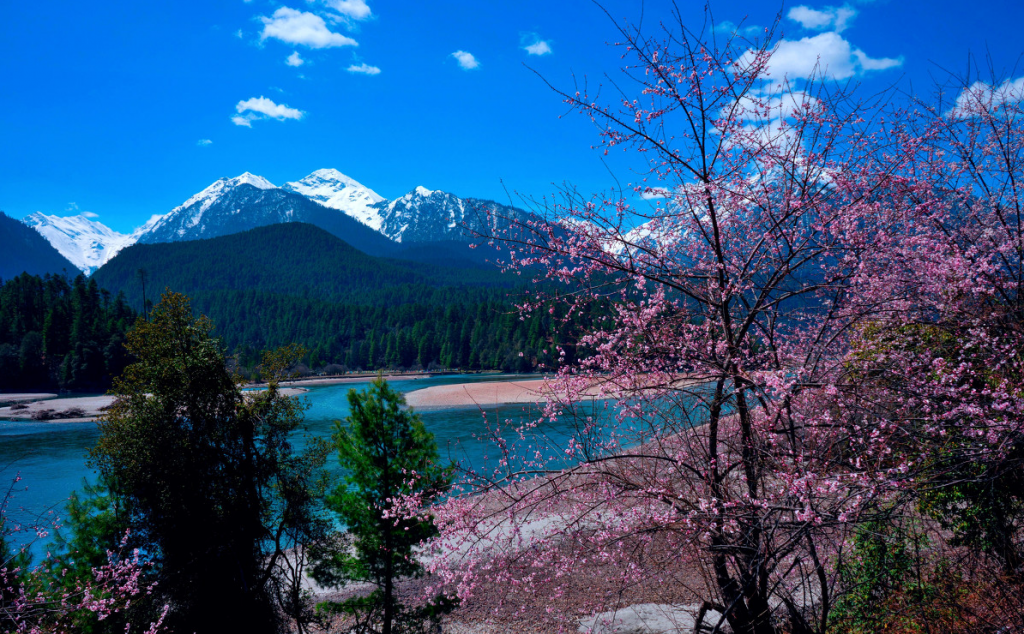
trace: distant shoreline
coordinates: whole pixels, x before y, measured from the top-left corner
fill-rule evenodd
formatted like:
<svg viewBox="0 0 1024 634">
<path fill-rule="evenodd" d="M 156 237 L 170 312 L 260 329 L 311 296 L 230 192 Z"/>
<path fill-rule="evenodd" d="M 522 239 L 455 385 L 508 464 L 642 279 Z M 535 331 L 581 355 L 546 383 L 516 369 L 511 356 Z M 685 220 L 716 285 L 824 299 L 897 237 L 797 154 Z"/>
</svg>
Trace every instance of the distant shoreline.
<svg viewBox="0 0 1024 634">
<path fill-rule="evenodd" d="M 0 402 L 16 401 L 12 406 L 0 407 L 0 421 L 51 423 L 76 423 L 93 422 L 99 419 L 115 400 L 115 396 L 107 395 L 51 398 L 58 395 L 43 393 L 35 394 L 0 394 Z M 288 387 L 281 390 L 282 395 L 295 396 L 304 393 L 309 390 L 299 387 Z M 14 396 L 20 397 L 14 400 Z"/>
<path fill-rule="evenodd" d="M 363 382 L 375 379 L 378 373 L 360 373 L 360 374 L 329 376 L 319 376 L 299 377 L 281 381 L 280 386 L 298 386 L 303 385 L 316 386 Z M 387 381 L 404 380 L 417 380 L 433 378 L 440 376 L 459 374 L 463 373 L 449 373 L 445 372 L 433 373 L 419 372 L 415 373 L 394 373 L 386 374 L 382 377 Z M 267 387 L 266 381 L 249 384 L 249 387 Z"/>
</svg>

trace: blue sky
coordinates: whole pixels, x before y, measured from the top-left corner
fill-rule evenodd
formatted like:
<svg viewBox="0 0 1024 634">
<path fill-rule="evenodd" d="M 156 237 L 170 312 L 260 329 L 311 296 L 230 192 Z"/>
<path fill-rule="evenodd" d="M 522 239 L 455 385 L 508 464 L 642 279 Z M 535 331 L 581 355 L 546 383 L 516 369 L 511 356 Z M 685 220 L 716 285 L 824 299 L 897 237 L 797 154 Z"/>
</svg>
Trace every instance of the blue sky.
<svg viewBox="0 0 1024 634">
<path fill-rule="evenodd" d="M 619 66 L 618 52 L 604 44 L 617 38 L 609 18 L 589 0 L 429 0 L 265 0 L 66 2 L 6 3 L 0 37 L 0 210 L 19 218 L 35 211 L 63 215 L 88 211 L 113 229 L 128 232 L 156 213 L 165 213 L 219 177 L 250 171 L 281 185 L 322 167 L 336 168 L 391 199 L 420 185 L 468 196 L 507 200 L 504 188 L 536 197 L 554 192 L 563 181 L 593 192 L 613 183 L 599 153 L 590 148 L 597 140 L 592 123 L 575 114 L 564 118 L 565 106 L 525 64 L 559 87 L 571 87 L 573 73 L 596 80 Z M 869 91 L 898 81 L 903 90 L 929 91 L 933 77 L 966 70 L 969 54 L 991 58 L 996 68 L 1012 78 L 1024 76 L 1024 39 L 1020 35 L 1024 8 L 1019 1 L 880 1 L 843 4 L 812 3 L 715 2 L 715 20 L 763 27 L 782 11 L 782 30 L 793 65 L 815 50 Z M 604 6 L 616 19 L 639 19 L 640 1 L 609 0 Z M 671 2 L 647 1 L 644 18 L 649 26 L 668 14 Z M 700 23 L 702 2 L 679 1 L 685 19 Z M 628 181 L 626 157 L 612 157 L 611 168 Z"/>
</svg>

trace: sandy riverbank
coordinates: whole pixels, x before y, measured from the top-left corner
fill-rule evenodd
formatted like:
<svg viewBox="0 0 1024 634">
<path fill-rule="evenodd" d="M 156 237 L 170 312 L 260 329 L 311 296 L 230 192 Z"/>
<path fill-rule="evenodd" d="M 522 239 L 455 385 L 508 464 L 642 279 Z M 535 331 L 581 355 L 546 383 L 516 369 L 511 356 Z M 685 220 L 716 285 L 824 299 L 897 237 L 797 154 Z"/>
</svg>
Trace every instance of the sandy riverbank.
<svg viewBox="0 0 1024 634">
<path fill-rule="evenodd" d="M 526 380 L 482 381 L 429 387 L 405 393 L 407 404 L 416 408 L 435 408 L 472 406 L 489 407 L 516 404 L 539 404 L 546 403 L 559 395 L 556 391 L 557 381 L 546 379 L 530 379 Z M 684 389 L 699 384 L 702 380 L 681 376 L 666 382 L 662 379 L 655 383 L 653 378 L 650 382 L 624 387 L 610 383 L 600 378 L 590 378 L 589 387 L 578 396 L 590 398 L 615 398 L 627 391 L 650 389 Z"/>
<path fill-rule="evenodd" d="M 0 404 L 13 404 L 28 401 L 35 401 L 45 399 L 49 399 L 57 397 L 59 395 L 52 393 L 4 393 L 0 395 Z"/>
<path fill-rule="evenodd" d="M 34 420 L 42 422 L 66 423 L 95 421 L 114 402 L 115 397 L 111 395 L 87 396 L 59 398 L 51 398 L 54 394 L 18 394 L 24 397 L 15 405 L 0 408 L 0 420 Z M 306 393 L 306 388 L 289 387 L 281 390 L 282 395 L 294 396 Z M 5 400 L 10 396 L 5 394 L 0 396 Z"/>
<path fill-rule="evenodd" d="M 407 405 L 417 408 L 435 408 L 469 406 L 492 406 L 506 404 L 521 404 L 542 403 L 548 401 L 549 395 L 546 391 L 546 381 L 542 379 L 518 381 L 493 381 L 434 386 L 406 393 Z"/>
</svg>

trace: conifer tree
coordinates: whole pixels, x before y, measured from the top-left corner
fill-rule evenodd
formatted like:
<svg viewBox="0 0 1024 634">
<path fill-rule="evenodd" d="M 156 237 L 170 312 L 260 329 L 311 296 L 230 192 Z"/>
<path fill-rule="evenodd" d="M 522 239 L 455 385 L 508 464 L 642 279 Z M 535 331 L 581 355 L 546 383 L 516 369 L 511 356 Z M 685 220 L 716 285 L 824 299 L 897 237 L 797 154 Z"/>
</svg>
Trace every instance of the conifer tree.
<svg viewBox="0 0 1024 634">
<path fill-rule="evenodd" d="M 376 589 L 368 596 L 322 604 L 322 609 L 356 617 L 356 631 L 381 633 L 417 631 L 422 625 L 451 606 L 447 598 L 438 597 L 426 606 L 415 609 L 400 605 L 394 586 L 400 578 L 421 576 L 424 570 L 414 557 L 413 547 L 437 533 L 432 520 L 418 516 L 396 517 L 395 499 L 413 495 L 428 505 L 447 489 L 452 479 L 452 470 L 441 466 L 434 436 L 426 430 L 420 417 L 410 409 L 403 409 L 406 400 L 380 376 L 364 391 L 349 390 L 348 397 L 351 413 L 344 423 L 337 422 L 334 436 L 340 464 L 348 473 L 328 500 L 328 505 L 345 525 L 354 541 L 354 551 L 342 543 L 318 554 L 313 576 L 322 585 L 338 587 L 348 582 L 370 582 Z"/>
</svg>

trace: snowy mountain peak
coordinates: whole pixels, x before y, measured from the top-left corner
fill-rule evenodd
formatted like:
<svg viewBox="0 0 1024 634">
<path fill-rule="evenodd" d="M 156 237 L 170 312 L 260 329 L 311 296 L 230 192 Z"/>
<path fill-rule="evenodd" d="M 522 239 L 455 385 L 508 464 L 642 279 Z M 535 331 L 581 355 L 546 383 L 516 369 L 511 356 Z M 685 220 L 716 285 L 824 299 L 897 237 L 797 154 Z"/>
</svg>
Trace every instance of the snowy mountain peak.
<svg viewBox="0 0 1024 634">
<path fill-rule="evenodd" d="M 192 196 L 181 205 L 180 208 L 188 207 L 198 202 L 212 202 L 221 195 L 243 184 L 251 185 L 260 189 L 274 189 L 277 187 L 266 179 L 260 176 L 246 172 L 234 178 L 223 178 L 219 179 L 198 193 Z"/>
<path fill-rule="evenodd" d="M 345 187 L 366 188 L 350 177 L 335 169 L 330 168 L 316 170 L 298 182 L 325 182 L 338 183 Z"/>
<path fill-rule="evenodd" d="M 445 239 L 465 219 L 466 205 L 463 200 L 452 194 L 437 190 L 431 190 L 419 186 L 404 196 L 382 206 L 384 221 L 381 230 L 388 237 L 398 242 L 421 241 Z"/>
<path fill-rule="evenodd" d="M 226 180 L 232 183 L 232 186 L 236 186 L 242 184 L 248 184 L 256 187 L 260 189 L 276 189 L 277 187 L 268 180 L 263 177 L 247 172 L 245 172 L 239 176 L 232 179 L 220 179 L 222 180 Z"/>
<path fill-rule="evenodd" d="M 119 233 L 84 215 L 62 217 L 35 212 L 24 218 L 23 222 L 36 230 L 58 251 L 84 273 L 89 275 L 116 255 L 119 251 L 135 242 L 136 234 L 128 235 Z"/>
<path fill-rule="evenodd" d="M 375 230 L 381 230 L 382 219 L 376 206 L 386 200 L 375 192 L 335 169 L 319 169 L 298 181 L 287 183 L 281 188 L 301 195 L 324 206 L 338 210 Z"/>
<path fill-rule="evenodd" d="M 249 185 L 262 190 L 272 190 L 278 188 L 266 178 L 245 171 L 242 175 L 232 178 L 221 178 L 190 198 L 170 212 L 161 216 L 152 216 L 148 222 L 132 234 L 138 237 L 156 231 L 173 220 L 184 215 L 188 216 L 187 227 L 195 227 L 201 223 L 204 213 L 214 204 L 224 196 L 242 185 Z M 184 235 L 183 228 L 178 234 Z M 143 242 L 150 241 L 147 237 Z"/>
</svg>

